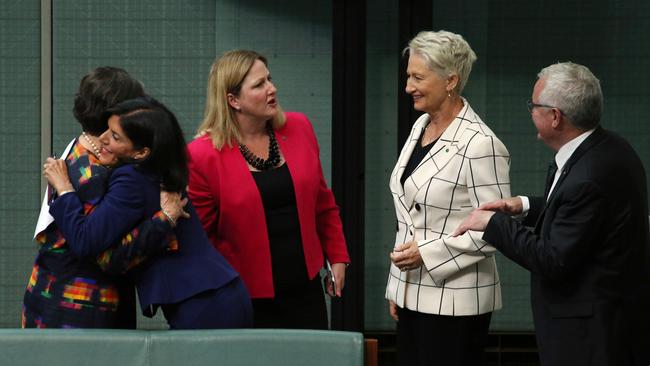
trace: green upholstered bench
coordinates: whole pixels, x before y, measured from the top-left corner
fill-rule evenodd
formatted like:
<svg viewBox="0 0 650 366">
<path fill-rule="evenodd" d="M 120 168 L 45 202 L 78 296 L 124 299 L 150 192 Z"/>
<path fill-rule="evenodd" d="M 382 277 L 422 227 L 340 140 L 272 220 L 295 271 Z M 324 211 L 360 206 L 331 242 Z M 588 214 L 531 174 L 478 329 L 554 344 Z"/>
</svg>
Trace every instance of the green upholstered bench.
<svg viewBox="0 0 650 366">
<path fill-rule="evenodd" d="M 364 341 L 362 333 L 331 331 L 264 329 L 174 331 L 70 329 L 0 329 L 0 360 L 1 365 L 57 366 L 61 365 L 126 366 L 135 365 L 154 366 L 178 365 L 182 366 L 243 365 L 357 366 L 363 365 L 363 353 Z"/>
</svg>

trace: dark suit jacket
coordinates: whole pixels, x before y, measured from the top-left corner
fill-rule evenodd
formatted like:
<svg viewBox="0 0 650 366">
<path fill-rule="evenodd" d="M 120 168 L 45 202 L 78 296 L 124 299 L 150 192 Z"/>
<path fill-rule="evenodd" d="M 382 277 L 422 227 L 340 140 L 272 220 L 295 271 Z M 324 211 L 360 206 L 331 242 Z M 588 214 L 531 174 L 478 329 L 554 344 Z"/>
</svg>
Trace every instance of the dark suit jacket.
<svg viewBox="0 0 650 366">
<path fill-rule="evenodd" d="M 140 222 L 151 217 L 159 208 L 160 197 L 159 184 L 157 177 L 142 173 L 132 165 L 125 165 L 114 170 L 109 180 L 108 190 L 95 210 L 89 216 L 83 216 L 82 204 L 76 194 L 66 194 L 57 199 L 49 210 L 72 247 L 83 243 L 84 249 L 80 250 L 88 255 L 96 255 L 109 247 Z M 153 315 L 151 306 L 177 303 L 207 290 L 221 288 L 236 278 L 238 274 L 212 246 L 202 227 L 195 210 L 189 202 L 185 209 L 192 217 L 180 220 L 174 230 L 178 243 L 178 251 L 161 255 L 140 265 L 135 271 L 135 279 L 141 306 L 145 315 Z"/>
<path fill-rule="evenodd" d="M 523 225 L 502 213 L 495 214 L 489 222 L 483 237 L 509 258 L 531 271 L 531 285 L 533 312 L 540 357 L 543 365 L 648 365 L 649 333 L 647 298 L 650 283 L 648 254 L 649 238 L 646 176 L 640 159 L 628 143 L 613 133 L 597 128 L 577 149 L 566 164 L 547 203 L 543 197 L 531 198 L 531 208 Z M 525 225 L 535 227 L 531 232 Z"/>
</svg>

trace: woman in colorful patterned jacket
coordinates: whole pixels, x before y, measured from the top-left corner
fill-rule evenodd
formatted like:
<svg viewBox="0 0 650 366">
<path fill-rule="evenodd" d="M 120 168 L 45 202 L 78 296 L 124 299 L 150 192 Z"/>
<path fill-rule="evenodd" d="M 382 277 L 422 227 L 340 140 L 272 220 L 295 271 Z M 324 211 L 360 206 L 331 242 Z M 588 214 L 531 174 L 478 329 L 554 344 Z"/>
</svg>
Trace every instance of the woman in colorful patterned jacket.
<svg viewBox="0 0 650 366">
<path fill-rule="evenodd" d="M 57 194 L 46 194 L 35 233 L 35 239 L 40 246 L 23 300 L 22 326 L 26 328 L 135 328 L 135 301 L 133 285 L 126 277 L 112 275 L 103 271 L 123 272 L 126 266 L 131 266 L 145 257 L 166 250 L 170 243 L 165 239 L 171 228 L 167 219 L 159 213 L 151 219 L 144 222 L 121 240 L 115 236 L 114 241 L 122 241 L 129 250 L 123 250 L 118 253 L 104 252 L 105 247 L 94 247 L 82 242 L 71 245 L 49 214 L 49 205 L 53 197 L 64 193 L 60 190 Z M 111 171 L 100 163 L 101 154 L 98 136 L 108 128 L 103 115 L 106 109 L 124 100 L 144 95 L 142 84 L 122 69 L 111 67 L 98 67 L 82 78 L 75 100 L 73 112 L 82 129 L 81 135 L 72 141 L 61 157 L 68 167 L 73 185 L 84 205 L 83 210 L 85 214 L 91 213 L 106 191 L 106 182 Z M 178 198 L 171 196 L 166 200 L 167 210 L 175 218 L 183 212 L 179 209 Z M 52 193 L 52 189 L 48 185 L 48 193 Z M 149 238 L 145 242 L 140 238 Z"/>
<path fill-rule="evenodd" d="M 106 193 L 94 211 L 87 215 L 82 215 L 83 203 L 67 178 L 66 165 L 60 160 L 48 160 L 47 178 L 62 193 L 50 206 L 50 211 L 64 235 L 72 245 L 83 243 L 92 247 L 109 246 L 137 223 L 147 219 L 160 210 L 160 191 L 181 192 L 187 186 L 188 171 L 183 133 L 174 115 L 165 106 L 148 97 L 126 101 L 109 110 L 108 130 L 100 137 L 102 161 L 105 165 L 115 166 L 109 179 Z M 134 277 L 143 314 L 152 317 L 160 307 L 172 329 L 221 328 L 241 328 L 252 326 L 252 309 L 249 295 L 238 274 L 211 245 L 190 202 L 187 206 L 189 216 L 183 220 L 169 219 L 174 227 L 173 233 L 177 243 L 177 251 L 162 254 L 144 261 L 131 271 Z M 121 245 L 113 248 L 117 253 L 125 251 Z"/>
</svg>

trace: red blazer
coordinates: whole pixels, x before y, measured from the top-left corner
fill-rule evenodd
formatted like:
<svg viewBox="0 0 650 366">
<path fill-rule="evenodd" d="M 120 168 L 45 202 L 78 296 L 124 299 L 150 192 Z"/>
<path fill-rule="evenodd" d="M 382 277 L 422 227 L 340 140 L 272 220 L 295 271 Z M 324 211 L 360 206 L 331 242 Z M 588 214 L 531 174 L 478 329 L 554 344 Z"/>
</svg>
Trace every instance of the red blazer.
<svg viewBox="0 0 650 366">
<path fill-rule="evenodd" d="M 189 182 L 189 195 L 212 243 L 226 258 L 240 274 L 253 298 L 272 298 L 274 294 L 269 243 L 262 200 L 256 184 L 243 157 L 236 146 L 230 147 L 226 145 L 219 150 L 215 149 L 209 136 L 202 136 L 188 144 L 190 177 Z M 317 140 L 310 122 L 303 113 L 287 112 L 285 126 L 274 133 L 293 179 L 307 271 L 310 279 L 315 277 L 324 264 L 324 252 L 331 263 L 350 262 L 338 209 L 331 191 L 327 186 L 322 171 Z"/>
</svg>

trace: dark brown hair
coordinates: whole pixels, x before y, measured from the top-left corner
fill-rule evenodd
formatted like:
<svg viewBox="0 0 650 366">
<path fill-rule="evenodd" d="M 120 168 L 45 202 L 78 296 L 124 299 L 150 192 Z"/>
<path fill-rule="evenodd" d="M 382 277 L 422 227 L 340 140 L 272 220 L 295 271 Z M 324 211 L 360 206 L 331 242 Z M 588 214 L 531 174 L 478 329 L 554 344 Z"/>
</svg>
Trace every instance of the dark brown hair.
<svg viewBox="0 0 650 366">
<path fill-rule="evenodd" d="M 97 136 L 104 132 L 107 128 L 107 120 L 104 115 L 105 110 L 125 100 L 140 97 L 144 95 L 144 90 L 142 84 L 137 80 L 131 77 L 125 70 L 114 67 L 99 67 L 94 69 L 82 78 L 74 101 L 73 114 L 82 127 L 82 130 L 92 135 Z"/>
</svg>

